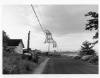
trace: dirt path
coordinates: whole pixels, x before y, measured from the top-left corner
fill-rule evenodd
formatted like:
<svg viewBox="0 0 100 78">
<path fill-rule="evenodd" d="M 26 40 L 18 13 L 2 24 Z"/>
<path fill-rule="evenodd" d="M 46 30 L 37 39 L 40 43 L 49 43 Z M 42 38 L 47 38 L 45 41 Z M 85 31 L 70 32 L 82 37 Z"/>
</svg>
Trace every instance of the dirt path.
<svg viewBox="0 0 100 78">
<path fill-rule="evenodd" d="M 33 73 L 34 74 L 42 74 L 43 71 L 49 59 L 48 57 L 46 60 L 37 67 Z"/>
</svg>

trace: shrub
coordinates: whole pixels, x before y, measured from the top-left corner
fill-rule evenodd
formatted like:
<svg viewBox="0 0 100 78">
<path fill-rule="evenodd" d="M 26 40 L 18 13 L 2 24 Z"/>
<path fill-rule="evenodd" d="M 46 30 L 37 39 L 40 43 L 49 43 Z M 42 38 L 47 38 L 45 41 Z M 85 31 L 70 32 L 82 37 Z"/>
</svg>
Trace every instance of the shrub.
<svg viewBox="0 0 100 78">
<path fill-rule="evenodd" d="M 77 60 L 82 58 L 79 56 L 76 56 L 73 58 Z"/>
<path fill-rule="evenodd" d="M 3 66 L 3 73 L 5 74 L 9 74 L 18 73 L 18 71 L 16 69 L 16 65 L 7 64 Z"/>
<path fill-rule="evenodd" d="M 81 59 L 81 60 L 86 61 L 87 61 L 93 56 L 91 55 L 84 55 L 86 56 L 82 56 Z"/>
<path fill-rule="evenodd" d="M 22 59 L 22 55 L 15 53 L 4 53 L 3 56 L 3 74 L 22 74 L 20 73 L 24 74 L 32 72 L 36 67 L 37 65 L 33 62 L 26 59 Z"/>
<path fill-rule="evenodd" d="M 92 57 L 87 61 L 90 63 L 94 64 L 98 64 L 98 56 L 94 56 Z"/>
</svg>

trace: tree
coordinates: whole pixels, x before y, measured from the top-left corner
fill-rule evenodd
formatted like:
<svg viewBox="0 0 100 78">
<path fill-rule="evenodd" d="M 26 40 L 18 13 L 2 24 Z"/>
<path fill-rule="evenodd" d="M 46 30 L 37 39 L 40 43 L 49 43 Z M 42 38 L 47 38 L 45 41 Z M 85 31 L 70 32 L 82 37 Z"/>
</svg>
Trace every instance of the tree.
<svg viewBox="0 0 100 78">
<path fill-rule="evenodd" d="M 85 16 L 91 16 L 91 19 L 87 20 L 88 22 L 86 25 L 85 30 L 91 30 L 89 31 L 95 30 L 96 32 L 94 36 L 93 35 L 93 39 L 98 39 L 99 32 L 98 27 L 98 13 L 90 11 L 90 13 L 89 11 L 86 15 L 85 13 Z M 93 44 L 99 43 L 98 42 L 98 40 L 96 40 Z"/>
<path fill-rule="evenodd" d="M 95 50 L 91 49 L 93 48 L 93 44 L 89 43 L 91 42 L 85 41 L 82 43 L 81 49 L 79 54 L 80 56 L 89 55 L 95 55 Z"/>
<path fill-rule="evenodd" d="M 10 39 L 4 30 L 3 32 L 2 30 L 3 42 L 3 49 L 6 49 L 7 45 L 7 41 Z"/>
<path fill-rule="evenodd" d="M 10 39 L 7 35 L 5 31 L 2 31 L 3 37 L 3 42 L 4 42 Z"/>
</svg>

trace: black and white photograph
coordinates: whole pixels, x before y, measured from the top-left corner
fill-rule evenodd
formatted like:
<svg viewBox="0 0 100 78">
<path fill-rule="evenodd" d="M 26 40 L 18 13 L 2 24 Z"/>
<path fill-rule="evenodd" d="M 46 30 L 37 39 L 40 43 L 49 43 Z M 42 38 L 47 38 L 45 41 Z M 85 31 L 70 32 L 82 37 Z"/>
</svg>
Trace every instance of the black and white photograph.
<svg viewBox="0 0 100 78">
<path fill-rule="evenodd" d="M 45 4 L 47 5 L 39 4 L 17 4 L 15 5 L 11 4 L 9 5 L 5 4 L 7 5 L 2 5 L 2 73 L 3 75 L 26 74 L 33 74 L 31 75 L 38 74 L 99 74 L 99 59 L 98 40 L 99 31 L 98 22 L 99 16 L 98 9 L 98 5 L 94 4 L 59 4 L 61 5 L 55 4 L 51 5 Z"/>
</svg>

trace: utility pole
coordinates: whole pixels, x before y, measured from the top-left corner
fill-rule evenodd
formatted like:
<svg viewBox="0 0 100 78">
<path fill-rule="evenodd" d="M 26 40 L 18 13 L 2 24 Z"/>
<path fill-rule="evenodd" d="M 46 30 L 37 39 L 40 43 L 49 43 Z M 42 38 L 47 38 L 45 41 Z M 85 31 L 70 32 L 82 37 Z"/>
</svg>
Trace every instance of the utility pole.
<svg viewBox="0 0 100 78">
<path fill-rule="evenodd" d="M 50 52 L 50 43 L 48 43 L 48 52 Z"/>
<path fill-rule="evenodd" d="M 30 41 L 30 32 L 29 30 L 28 35 L 27 45 L 27 49 L 29 53 Z"/>
</svg>

